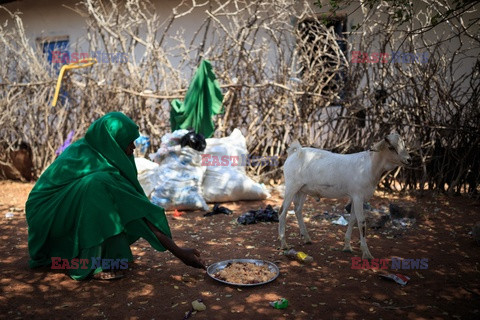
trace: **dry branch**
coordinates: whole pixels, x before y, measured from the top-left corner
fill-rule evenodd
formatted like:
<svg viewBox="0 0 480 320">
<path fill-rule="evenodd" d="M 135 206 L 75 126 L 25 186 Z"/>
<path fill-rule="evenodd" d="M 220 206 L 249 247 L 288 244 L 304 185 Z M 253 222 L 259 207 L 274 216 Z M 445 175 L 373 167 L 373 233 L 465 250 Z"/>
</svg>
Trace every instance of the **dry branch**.
<svg viewBox="0 0 480 320">
<path fill-rule="evenodd" d="M 55 152 L 73 129 L 77 140 L 93 120 L 110 111 L 117 110 L 125 112 L 139 124 L 142 132 L 151 134 L 153 149 L 159 146 L 161 136 L 169 131 L 169 100 L 183 97 L 198 62 L 203 58 L 210 60 L 225 93 L 225 113 L 215 117 L 217 137 L 227 135 L 235 128 L 240 128 L 246 137 L 250 153 L 263 156 L 278 155 L 283 163 L 288 145 L 296 138 L 306 145 L 344 152 L 363 150 L 392 130 L 400 132 L 412 148 L 414 165 L 386 177 L 382 184 L 389 189 L 400 184 L 403 189 L 423 188 L 476 191 L 479 180 L 479 125 L 480 61 L 473 49 L 479 47 L 478 31 L 470 23 L 469 15 L 478 15 L 478 6 L 471 7 L 467 12 L 449 18 L 450 37 L 461 40 L 450 46 L 444 45 L 443 31 L 429 26 L 432 15 L 450 8 L 448 1 L 420 1 L 410 20 L 401 25 L 392 23 L 393 13 L 386 1 L 372 8 L 361 6 L 363 17 L 357 30 L 341 35 L 325 22 L 326 15 L 317 15 L 311 1 L 278 0 L 256 1 L 237 0 L 181 1 L 168 18 L 161 21 L 151 2 L 137 0 L 119 1 L 84 0 L 72 9 L 86 19 L 88 29 L 84 39 L 90 52 L 125 53 L 129 58 L 127 63 L 99 63 L 89 70 L 75 71 L 65 79 L 63 89 L 67 95 L 55 109 L 50 107 L 56 75 L 44 56 L 30 47 L 19 14 L 8 12 L 13 28 L 0 27 L 0 50 L 5 66 L 0 72 L 0 148 L 7 150 L 20 140 L 32 145 L 37 176 L 56 158 Z M 427 63 L 351 63 L 352 51 L 370 52 L 428 52 Z M 250 172 L 267 182 L 279 182 L 283 172 L 275 167 L 259 166 L 250 168 Z M 191 36 L 176 27 L 179 21 L 200 12 L 205 20 Z M 473 65 L 463 74 L 458 74 L 457 66 L 465 61 Z M 329 24 L 342 18 L 334 17 Z"/>
</svg>

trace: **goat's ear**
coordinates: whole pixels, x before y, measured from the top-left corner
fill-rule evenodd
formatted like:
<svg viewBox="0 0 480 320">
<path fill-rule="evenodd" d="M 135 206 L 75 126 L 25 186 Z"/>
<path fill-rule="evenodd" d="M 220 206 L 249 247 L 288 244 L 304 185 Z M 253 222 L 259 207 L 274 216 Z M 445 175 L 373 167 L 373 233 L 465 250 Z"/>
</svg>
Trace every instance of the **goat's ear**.
<svg viewBox="0 0 480 320">
<path fill-rule="evenodd" d="M 384 147 L 386 142 L 384 141 L 386 140 L 382 140 L 378 142 L 373 145 L 370 149 L 371 151 L 375 152 L 379 152 Z"/>
</svg>

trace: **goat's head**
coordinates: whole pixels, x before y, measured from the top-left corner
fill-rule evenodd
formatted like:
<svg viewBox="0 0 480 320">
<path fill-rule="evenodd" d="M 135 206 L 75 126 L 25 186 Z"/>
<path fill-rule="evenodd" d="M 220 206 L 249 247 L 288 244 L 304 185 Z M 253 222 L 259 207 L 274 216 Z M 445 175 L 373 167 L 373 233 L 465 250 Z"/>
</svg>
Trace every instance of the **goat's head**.
<svg viewBox="0 0 480 320">
<path fill-rule="evenodd" d="M 409 164 L 411 158 L 406 149 L 404 141 L 398 133 L 392 133 L 387 135 L 383 140 L 375 144 L 371 149 L 372 151 L 377 152 L 382 152 L 385 156 L 389 162 L 398 165 L 405 164 L 405 165 Z"/>
</svg>

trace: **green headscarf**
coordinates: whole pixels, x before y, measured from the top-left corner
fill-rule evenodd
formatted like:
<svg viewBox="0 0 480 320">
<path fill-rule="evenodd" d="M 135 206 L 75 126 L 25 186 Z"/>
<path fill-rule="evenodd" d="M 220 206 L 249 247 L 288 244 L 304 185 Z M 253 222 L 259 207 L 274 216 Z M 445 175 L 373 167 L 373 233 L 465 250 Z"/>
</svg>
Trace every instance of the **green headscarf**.
<svg viewBox="0 0 480 320">
<path fill-rule="evenodd" d="M 161 251 L 166 250 L 141 218 L 146 218 L 167 236 L 171 237 L 169 226 L 163 209 L 151 203 L 145 194 L 137 179 L 137 172 L 133 156 L 127 156 L 124 151 L 129 144 L 139 136 L 138 127 L 131 119 L 119 112 L 112 112 L 97 120 L 90 126 L 84 137 L 71 145 L 49 166 L 36 183 L 29 196 L 26 206 L 26 216 L 29 229 L 29 237 L 28 241 L 31 267 L 50 265 L 52 257 L 60 257 L 64 259 L 81 258 L 91 259 L 93 254 L 104 256 L 109 251 L 109 258 L 123 258 L 132 259 L 129 245 L 143 236 L 154 248 Z M 71 270 L 72 277 L 83 280 L 92 270 Z M 114 239 L 124 239 L 112 245 Z"/>
</svg>

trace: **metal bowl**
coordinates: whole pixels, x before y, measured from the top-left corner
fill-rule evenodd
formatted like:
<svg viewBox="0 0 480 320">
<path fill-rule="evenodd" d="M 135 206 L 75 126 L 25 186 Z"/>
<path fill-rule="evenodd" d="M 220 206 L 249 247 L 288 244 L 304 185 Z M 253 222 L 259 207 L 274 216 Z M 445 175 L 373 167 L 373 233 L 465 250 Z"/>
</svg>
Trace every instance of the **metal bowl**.
<svg viewBox="0 0 480 320">
<path fill-rule="evenodd" d="M 274 281 L 278 277 L 279 273 L 279 268 L 273 263 L 269 261 L 262 260 L 256 259 L 231 259 L 211 264 L 207 269 L 207 273 L 211 278 L 215 280 L 229 285 L 240 286 L 256 286 L 265 284 Z M 250 284 L 234 283 L 222 280 L 215 277 L 214 274 L 225 268 L 228 264 L 237 262 L 242 263 L 252 263 L 260 266 L 267 265 L 269 270 L 275 273 L 275 276 L 269 280 L 264 282 Z"/>
</svg>

